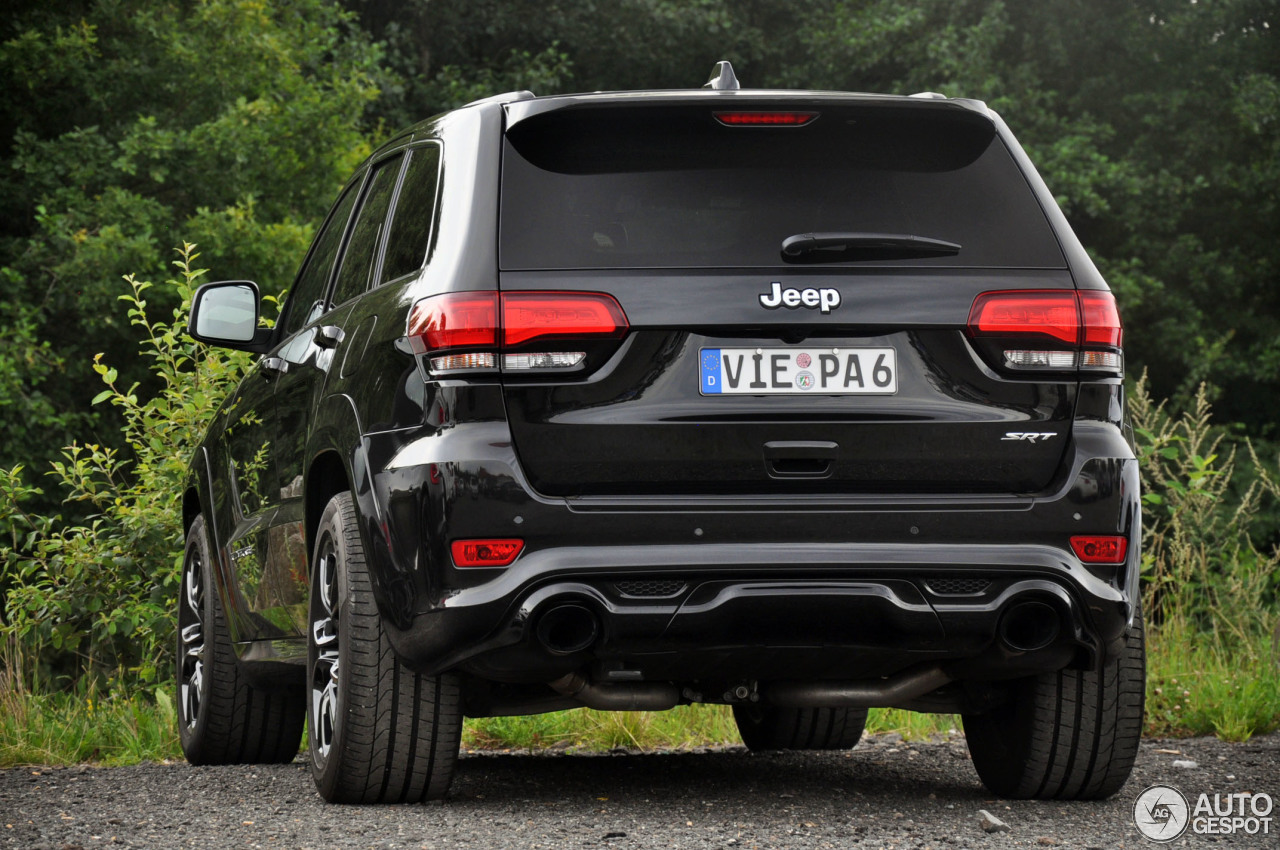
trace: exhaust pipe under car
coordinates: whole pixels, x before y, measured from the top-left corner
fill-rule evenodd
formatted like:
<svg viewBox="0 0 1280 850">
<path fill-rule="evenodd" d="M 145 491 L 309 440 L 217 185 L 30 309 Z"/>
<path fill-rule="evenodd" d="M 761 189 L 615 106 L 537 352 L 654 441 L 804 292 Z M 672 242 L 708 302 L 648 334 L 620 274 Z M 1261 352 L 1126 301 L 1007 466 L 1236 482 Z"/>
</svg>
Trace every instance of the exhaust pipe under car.
<svg viewBox="0 0 1280 850">
<path fill-rule="evenodd" d="M 589 708 L 608 711 L 661 711 L 675 707 L 681 700 L 681 689 L 674 684 L 665 682 L 641 682 L 621 684 L 591 682 L 581 674 L 574 671 L 548 684 L 557 693 L 574 698 Z"/>
</svg>

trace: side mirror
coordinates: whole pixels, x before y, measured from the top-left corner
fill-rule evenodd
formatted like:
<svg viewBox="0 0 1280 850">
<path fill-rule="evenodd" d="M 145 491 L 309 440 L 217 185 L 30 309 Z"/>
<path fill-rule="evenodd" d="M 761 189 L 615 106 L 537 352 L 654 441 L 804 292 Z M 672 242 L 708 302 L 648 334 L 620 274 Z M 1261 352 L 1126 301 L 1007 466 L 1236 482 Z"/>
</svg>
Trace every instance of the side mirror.
<svg viewBox="0 0 1280 850">
<path fill-rule="evenodd" d="M 223 281 L 204 284 L 194 293 L 188 327 L 188 334 L 195 339 L 212 345 L 261 353 L 267 350 L 271 335 L 271 329 L 257 327 L 260 311 L 260 298 L 257 285 L 250 281 Z"/>
</svg>

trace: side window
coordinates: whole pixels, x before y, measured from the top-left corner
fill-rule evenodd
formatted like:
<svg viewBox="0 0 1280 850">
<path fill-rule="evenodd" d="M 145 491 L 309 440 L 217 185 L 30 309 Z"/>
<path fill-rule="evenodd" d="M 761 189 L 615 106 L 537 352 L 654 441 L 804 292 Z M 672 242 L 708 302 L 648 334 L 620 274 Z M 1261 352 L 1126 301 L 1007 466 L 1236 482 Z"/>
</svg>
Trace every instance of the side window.
<svg viewBox="0 0 1280 850">
<path fill-rule="evenodd" d="M 390 232 L 379 284 L 411 273 L 421 268 L 428 256 L 432 235 L 440 160 L 440 149 L 437 144 L 414 148 L 390 226 Z"/>
<path fill-rule="evenodd" d="M 359 193 L 359 183 L 350 186 L 337 203 L 313 243 L 313 247 L 296 281 L 289 299 L 285 322 L 285 336 L 292 335 L 325 310 L 324 296 L 333 263 L 339 249 L 352 208 Z"/>
<path fill-rule="evenodd" d="M 377 249 L 404 157 L 399 155 L 378 165 L 372 172 L 364 198 L 356 217 L 351 236 L 342 261 L 331 303 L 337 306 L 367 290 L 377 257 Z"/>
</svg>

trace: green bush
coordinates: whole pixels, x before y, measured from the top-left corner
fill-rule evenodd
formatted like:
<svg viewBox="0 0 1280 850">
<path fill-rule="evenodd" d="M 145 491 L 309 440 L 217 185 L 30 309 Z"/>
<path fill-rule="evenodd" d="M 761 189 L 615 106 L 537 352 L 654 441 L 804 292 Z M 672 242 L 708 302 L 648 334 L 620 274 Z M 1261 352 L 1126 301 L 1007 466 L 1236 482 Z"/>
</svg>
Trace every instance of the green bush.
<svg viewBox="0 0 1280 850">
<path fill-rule="evenodd" d="M 6 699 L 51 731 L 47 713 L 87 716 L 91 706 L 129 704 L 128 712 L 171 710 L 164 689 L 171 675 L 176 598 L 182 549 L 181 500 L 187 464 L 210 416 L 251 360 L 247 354 L 200 347 L 181 333 L 193 291 L 206 270 L 192 267 L 198 256 L 190 243 L 180 249 L 176 277 L 165 284 L 178 304 L 167 321 L 150 317 L 145 296 L 152 284 L 127 277 L 126 315 L 143 337 L 140 351 L 159 390 L 152 398 L 140 399 L 136 385 L 121 388 L 115 368 L 95 357 L 94 366 L 105 386 L 93 401 L 112 404 L 120 415 L 125 452 L 82 441 L 70 444 L 48 474 L 82 522 L 41 514 L 26 507 L 40 489 L 26 481 L 22 467 L 0 470 L 0 588 L 7 596 L 0 632 L 0 708 Z M 1250 533 L 1263 508 L 1280 501 L 1280 483 L 1246 440 L 1233 450 L 1223 430 L 1212 425 L 1210 408 L 1203 389 L 1188 410 L 1176 413 L 1151 398 L 1144 378 L 1129 395 L 1144 486 L 1145 534 L 1142 574 L 1149 633 L 1148 734 L 1215 734 L 1236 740 L 1280 725 L 1280 676 L 1271 637 L 1277 623 L 1276 596 L 1280 586 L 1280 552 L 1259 547 Z M 721 709 L 699 709 L 658 716 L 637 726 L 637 718 L 592 718 L 585 727 L 549 718 L 473 722 L 468 734 L 472 745 L 538 745 L 580 735 L 589 745 L 613 746 L 633 738 L 653 747 L 735 739 Z M 896 714 L 877 717 L 871 727 L 907 729 L 911 723 Z M 70 758 L 83 758 L 82 750 L 130 746 L 83 738 Z M 945 729 L 951 718 L 935 718 L 920 728 L 925 735 Z M 67 697 L 56 711 L 42 700 L 56 691 Z M 140 688 L 153 696 L 135 705 L 125 697 Z M 17 733 L 12 723 L 0 736 L 11 741 Z"/>
<path fill-rule="evenodd" d="M 75 503 L 89 518 L 82 523 L 65 524 L 60 517 L 29 513 L 23 505 L 43 491 L 26 481 L 22 465 L 0 471 L 0 586 L 8 589 L 1 631 L 14 640 L 28 680 L 114 676 L 133 682 L 154 683 L 168 679 L 174 636 L 173 604 L 178 590 L 182 546 L 181 499 L 188 461 L 213 412 L 249 362 L 249 354 L 201 347 L 182 333 L 193 292 L 205 270 L 193 268 L 195 245 L 185 244 L 175 262 L 179 275 L 166 282 L 179 302 L 168 322 L 150 317 L 145 296 L 152 284 L 126 276 L 131 291 L 119 298 L 126 303 L 128 318 L 141 334 L 140 354 L 161 389 L 149 399 L 139 399 L 136 384 L 122 389 L 116 369 L 95 356 L 93 367 L 106 386 L 93 401 L 115 405 L 123 421 L 122 436 L 127 452 L 94 443 L 72 442 L 49 473 L 68 503 Z"/>
<path fill-rule="evenodd" d="M 1275 594 L 1280 585 L 1280 550 L 1264 551 L 1257 546 L 1251 533 L 1265 502 L 1280 499 L 1280 485 L 1247 438 L 1242 442 L 1252 480 L 1240 492 L 1236 492 L 1238 449 L 1228 443 L 1225 433 L 1212 425 L 1206 387 L 1201 386 L 1189 408 L 1178 414 L 1170 413 L 1165 402 L 1157 403 L 1148 395 L 1145 374 L 1129 397 L 1142 473 L 1145 530 L 1142 566 L 1147 617 L 1157 628 L 1170 623 L 1189 626 L 1222 649 L 1249 645 L 1275 627 Z"/>
<path fill-rule="evenodd" d="M 1142 468 L 1145 533 L 1142 572 L 1148 627 L 1147 733 L 1163 735 L 1216 735 L 1228 740 L 1245 740 L 1255 733 L 1280 728 L 1280 660 L 1277 656 L 1277 591 L 1280 587 L 1280 550 L 1259 548 L 1252 533 L 1267 507 L 1273 507 L 1280 493 L 1275 476 L 1246 439 L 1242 444 L 1244 463 L 1221 428 L 1213 427 L 1206 389 L 1201 386 L 1189 408 L 1176 414 L 1150 397 L 1144 376 L 1129 397 Z"/>
</svg>

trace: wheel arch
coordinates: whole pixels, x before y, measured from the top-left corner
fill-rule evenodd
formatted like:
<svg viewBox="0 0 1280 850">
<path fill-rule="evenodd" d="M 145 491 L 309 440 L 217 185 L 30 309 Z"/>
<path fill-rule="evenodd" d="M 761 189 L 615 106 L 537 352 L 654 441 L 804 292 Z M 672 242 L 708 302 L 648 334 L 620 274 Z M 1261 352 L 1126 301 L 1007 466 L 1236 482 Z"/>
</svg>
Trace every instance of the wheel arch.
<svg viewBox="0 0 1280 850">
<path fill-rule="evenodd" d="M 180 494 L 182 526 L 184 537 L 198 515 L 203 515 L 207 526 L 214 558 L 217 559 L 218 541 L 220 537 L 213 514 L 209 454 L 206 445 L 201 445 L 196 450 L 190 462 L 182 493 Z"/>
<path fill-rule="evenodd" d="M 305 539 L 308 553 L 313 552 L 320 521 L 326 506 L 333 497 L 342 492 L 351 490 L 352 486 L 347 464 L 340 453 L 334 449 L 327 449 L 314 456 L 306 474 L 305 505 Z"/>
<path fill-rule="evenodd" d="M 189 530 L 197 515 L 201 514 L 201 507 L 199 495 L 193 482 L 189 481 L 185 490 L 182 495 L 182 526 L 184 534 Z"/>
<path fill-rule="evenodd" d="M 304 523 L 306 548 L 309 560 L 315 544 L 321 518 L 328 503 L 336 495 L 344 491 L 355 491 L 356 485 L 353 469 L 354 455 L 360 450 L 362 432 L 359 418 L 351 399 L 346 394 L 334 393 L 324 398 L 314 410 L 314 425 L 309 441 L 307 456 L 309 460 L 304 476 Z"/>
</svg>

